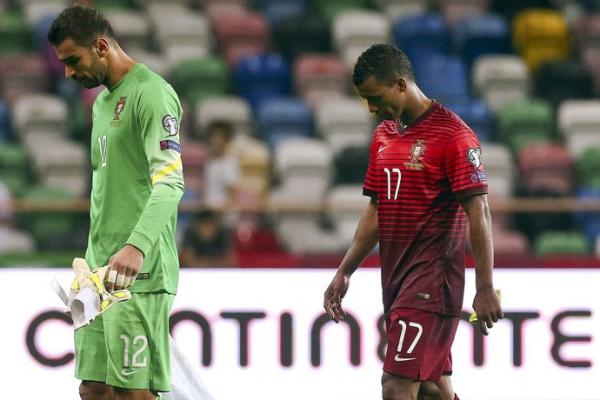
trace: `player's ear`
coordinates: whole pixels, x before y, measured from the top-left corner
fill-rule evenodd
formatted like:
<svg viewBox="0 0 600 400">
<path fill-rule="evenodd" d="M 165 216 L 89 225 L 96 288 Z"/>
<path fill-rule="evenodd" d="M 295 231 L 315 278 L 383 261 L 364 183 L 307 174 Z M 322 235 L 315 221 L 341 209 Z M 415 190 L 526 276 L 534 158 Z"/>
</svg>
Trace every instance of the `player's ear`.
<svg viewBox="0 0 600 400">
<path fill-rule="evenodd" d="M 407 83 L 406 78 L 405 78 L 398 76 L 396 79 L 395 84 L 396 88 L 401 92 L 405 92 L 407 87 Z"/>
<path fill-rule="evenodd" d="M 108 53 L 110 46 L 110 45 L 107 38 L 103 37 L 99 37 L 94 40 L 93 46 L 94 50 L 99 57 L 105 57 Z"/>
</svg>

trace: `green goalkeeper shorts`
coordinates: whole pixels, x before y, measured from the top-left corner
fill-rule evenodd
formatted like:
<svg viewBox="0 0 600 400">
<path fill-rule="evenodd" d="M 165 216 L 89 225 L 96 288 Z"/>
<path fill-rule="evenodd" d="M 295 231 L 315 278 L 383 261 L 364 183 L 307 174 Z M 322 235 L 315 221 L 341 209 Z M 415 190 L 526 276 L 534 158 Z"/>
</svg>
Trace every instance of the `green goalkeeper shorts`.
<svg viewBox="0 0 600 400">
<path fill-rule="evenodd" d="M 157 392 L 170 391 L 169 317 L 174 295 L 166 293 L 133 293 L 130 300 L 117 303 L 100 315 L 90 324 L 75 331 L 76 364 L 75 375 L 78 379 L 92 381 L 103 382 L 111 386 L 128 389 L 147 389 Z"/>
</svg>

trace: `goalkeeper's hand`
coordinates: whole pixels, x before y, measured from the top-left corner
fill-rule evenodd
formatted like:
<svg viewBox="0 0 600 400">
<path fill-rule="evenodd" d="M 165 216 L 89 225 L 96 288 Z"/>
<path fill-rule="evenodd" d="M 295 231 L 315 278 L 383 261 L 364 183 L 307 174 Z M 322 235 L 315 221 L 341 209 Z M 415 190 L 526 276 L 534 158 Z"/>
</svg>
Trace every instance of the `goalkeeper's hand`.
<svg viewBox="0 0 600 400">
<path fill-rule="evenodd" d="M 103 281 L 108 267 L 102 267 L 92 273 L 85 259 L 79 258 L 73 259 L 73 269 L 75 273 L 75 277 L 71 283 L 70 292 L 67 304 L 67 313 L 72 319 L 76 329 L 90 323 L 99 314 L 105 311 L 115 303 L 128 300 L 132 297 L 128 290 L 122 290 L 111 293 L 107 291 Z"/>
<path fill-rule="evenodd" d="M 143 253 L 134 246 L 127 244 L 109 259 L 107 274 L 105 279 L 107 291 L 111 292 L 128 288 L 132 286 L 143 265 L 144 257 Z"/>
</svg>

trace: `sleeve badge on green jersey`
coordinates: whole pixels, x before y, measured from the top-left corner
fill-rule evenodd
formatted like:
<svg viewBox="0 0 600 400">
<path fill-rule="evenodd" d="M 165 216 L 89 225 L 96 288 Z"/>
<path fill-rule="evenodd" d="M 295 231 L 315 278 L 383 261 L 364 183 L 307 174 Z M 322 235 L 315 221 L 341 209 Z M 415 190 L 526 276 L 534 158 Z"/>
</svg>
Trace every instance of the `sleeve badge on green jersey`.
<svg viewBox="0 0 600 400">
<path fill-rule="evenodd" d="M 167 136 L 173 136 L 177 135 L 179 131 L 179 127 L 178 122 L 176 118 L 170 115 L 165 115 L 162 120 L 162 123 L 163 127 L 167 133 Z"/>
</svg>

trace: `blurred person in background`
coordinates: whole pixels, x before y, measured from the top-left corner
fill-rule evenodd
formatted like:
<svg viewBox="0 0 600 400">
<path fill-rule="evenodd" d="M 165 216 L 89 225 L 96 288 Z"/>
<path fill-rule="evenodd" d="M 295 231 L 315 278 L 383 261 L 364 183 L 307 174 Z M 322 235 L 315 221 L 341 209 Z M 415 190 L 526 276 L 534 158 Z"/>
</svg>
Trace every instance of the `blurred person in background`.
<svg viewBox="0 0 600 400">
<path fill-rule="evenodd" d="M 491 219 L 487 198 L 487 185 L 478 139 L 470 128 L 452 112 L 436 101 L 426 97 L 415 82 L 411 63 L 403 52 L 388 44 L 370 46 L 359 58 L 354 69 L 353 81 L 361 97 L 366 99 L 370 111 L 385 120 L 374 131 L 363 191 L 371 200 L 358 225 L 354 239 L 324 295 L 324 308 L 336 323 L 344 318 L 342 301 L 349 287 L 351 276 L 378 242 L 382 271 L 383 300 L 388 345 L 383 368 L 382 395 L 384 400 L 458 399 L 451 386 L 450 377 L 452 370 L 451 348 L 462 310 L 465 266 L 464 253 L 465 229 L 468 220 L 476 273 L 476 293 L 473 305 L 481 332 L 485 334 L 503 315 L 492 280 L 493 252 Z"/>
<path fill-rule="evenodd" d="M 221 213 L 211 210 L 203 210 L 194 218 L 188 226 L 184 234 L 182 249 L 182 264 L 186 267 L 232 267 L 236 265 L 236 259 L 234 249 L 232 243 L 232 236 L 231 232 L 223 223 Z"/>
<path fill-rule="evenodd" d="M 109 265 L 107 287 L 109 291 L 129 287 L 133 295 L 130 301 L 118 303 L 99 316 L 90 324 L 75 330 L 76 368 L 75 375 L 82 381 L 79 390 L 82 399 L 148 400 L 160 398 L 160 392 L 170 391 L 169 314 L 178 284 L 179 266 L 174 236 L 178 204 L 184 190 L 180 153 L 179 132 L 182 111 L 178 97 L 170 85 L 144 65 L 136 63 L 121 49 L 107 20 L 96 9 L 78 6 L 66 9 L 55 19 L 48 33 L 48 38 L 58 57 L 65 65 L 65 75 L 87 88 L 103 85 L 107 88 L 97 96 L 93 108 L 93 125 L 91 142 L 92 182 L 89 237 L 85 259 L 92 269 Z"/>
<path fill-rule="evenodd" d="M 205 168 L 205 194 L 204 199 L 207 206 L 215 209 L 219 209 L 224 211 L 229 210 L 236 209 L 239 191 L 240 173 L 238 160 L 229 150 L 234 134 L 233 127 L 228 123 L 224 121 L 214 121 L 208 125 L 206 134 L 207 138 L 208 155 Z"/>
</svg>

